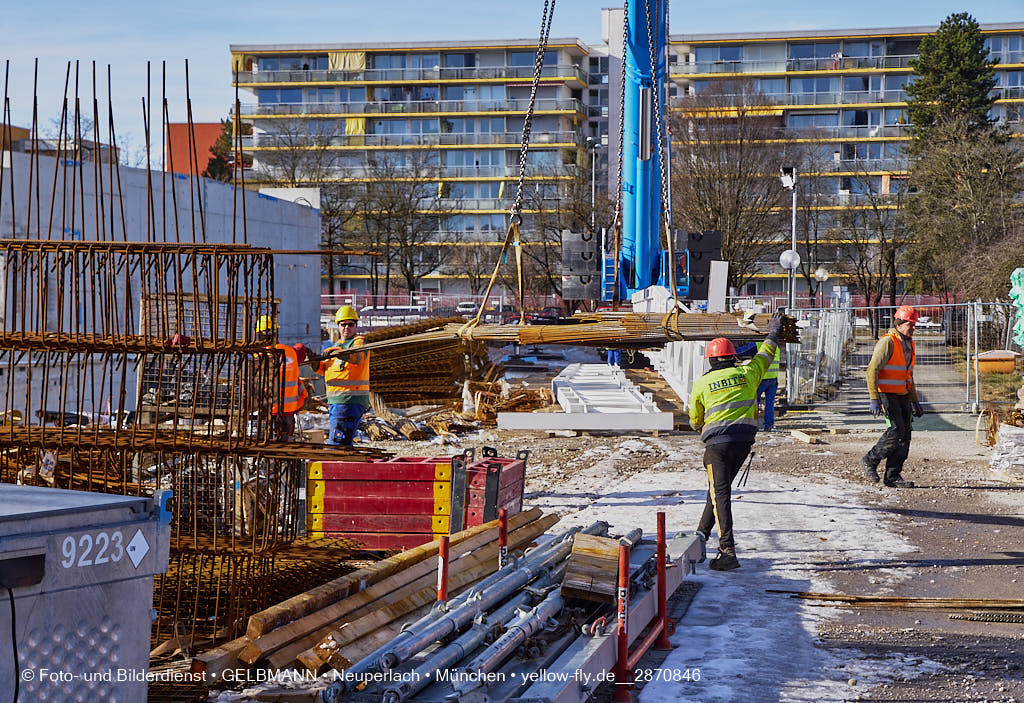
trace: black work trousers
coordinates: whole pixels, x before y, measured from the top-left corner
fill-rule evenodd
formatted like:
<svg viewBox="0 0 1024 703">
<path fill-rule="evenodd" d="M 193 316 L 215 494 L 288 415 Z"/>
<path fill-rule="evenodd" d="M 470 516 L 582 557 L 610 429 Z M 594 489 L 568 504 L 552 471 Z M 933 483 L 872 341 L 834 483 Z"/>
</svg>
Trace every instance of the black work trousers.
<svg viewBox="0 0 1024 703">
<path fill-rule="evenodd" d="M 885 414 L 889 421 L 889 425 L 876 444 L 865 456 L 876 467 L 884 458 L 885 462 L 884 482 L 891 483 L 902 478 L 902 470 L 909 453 L 912 427 L 912 406 L 909 394 L 900 394 L 880 393 L 879 397 Z"/>
<path fill-rule="evenodd" d="M 697 529 L 707 536 L 717 523 L 720 549 L 735 548 L 731 507 L 731 485 L 741 468 L 752 447 L 753 440 L 740 442 L 731 442 L 706 445 L 703 460 L 708 475 L 709 485 L 705 508 Z"/>
</svg>

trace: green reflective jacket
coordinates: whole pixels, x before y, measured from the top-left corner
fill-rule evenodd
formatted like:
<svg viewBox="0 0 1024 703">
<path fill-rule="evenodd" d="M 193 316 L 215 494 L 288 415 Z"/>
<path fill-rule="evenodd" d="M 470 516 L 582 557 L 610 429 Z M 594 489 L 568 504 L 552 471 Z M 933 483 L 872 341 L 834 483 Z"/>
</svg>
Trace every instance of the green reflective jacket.
<svg viewBox="0 0 1024 703">
<path fill-rule="evenodd" d="M 701 438 L 706 443 L 713 444 L 723 442 L 753 440 L 757 430 L 756 405 L 757 388 L 769 367 L 778 348 L 774 342 L 766 340 L 749 364 L 709 371 L 697 380 L 692 391 L 690 401 L 690 424 L 695 429 L 701 430 Z"/>
<path fill-rule="evenodd" d="M 781 350 L 781 346 L 776 348 L 772 361 L 762 380 L 777 379 L 780 366 Z M 763 350 L 765 346 L 764 341 L 758 345 L 759 351 Z"/>
</svg>

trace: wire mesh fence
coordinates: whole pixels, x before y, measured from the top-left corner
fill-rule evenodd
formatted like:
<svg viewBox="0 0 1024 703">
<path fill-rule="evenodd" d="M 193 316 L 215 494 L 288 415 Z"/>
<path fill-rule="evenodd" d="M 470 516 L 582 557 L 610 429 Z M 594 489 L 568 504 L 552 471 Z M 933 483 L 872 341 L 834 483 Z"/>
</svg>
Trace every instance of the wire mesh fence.
<svg viewBox="0 0 1024 703">
<path fill-rule="evenodd" d="M 982 404 L 1014 403 L 1021 381 L 1020 348 L 1013 343 L 1012 334 L 1016 318 L 1015 308 L 1010 303 L 975 302 L 947 305 L 917 306 L 919 318 L 914 335 L 916 354 L 914 381 L 922 404 L 936 410 L 971 410 Z M 865 373 L 877 340 L 891 329 L 896 306 L 825 309 L 797 309 L 790 313 L 800 320 L 801 343 L 786 348 L 786 397 L 790 404 L 831 404 L 852 409 L 867 408 L 868 396 Z"/>
</svg>

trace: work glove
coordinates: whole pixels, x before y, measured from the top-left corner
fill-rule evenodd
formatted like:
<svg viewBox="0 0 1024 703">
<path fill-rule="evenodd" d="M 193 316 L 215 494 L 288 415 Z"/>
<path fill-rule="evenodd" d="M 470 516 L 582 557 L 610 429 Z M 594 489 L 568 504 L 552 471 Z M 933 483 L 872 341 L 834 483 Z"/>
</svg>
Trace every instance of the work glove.
<svg viewBox="0 0 1024 703">
<path fill-rule="evenodd" d="M 919 402 L 915 400 L 912 405 L 912 410 L 913 416 L 919 418 L 923 416 L 924 412 L 923 408 Z"/>
<path fill-rule="evenodd" d="M 876 398 L 870 400 L 870 411 L 872 415 L 877 416 L 882 414 L 882 407 L 880 399 Z"/>
<path fill-rule="evenodd" d="M 781 334 L 783 321 L 783 316 L 782 312 L 777 310 L 769 320 L 767 336 L 770 339 L 777 341 Z"/>
</svg>

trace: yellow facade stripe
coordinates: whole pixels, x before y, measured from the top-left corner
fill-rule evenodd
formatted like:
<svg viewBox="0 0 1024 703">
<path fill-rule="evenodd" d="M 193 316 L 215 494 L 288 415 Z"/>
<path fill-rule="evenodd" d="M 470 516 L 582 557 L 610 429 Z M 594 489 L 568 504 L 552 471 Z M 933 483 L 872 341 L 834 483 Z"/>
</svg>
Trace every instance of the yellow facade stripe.
<svg viewBox="0 0 1024 703">
<path fill-rule="evenodd" d="M 390 117 L 405 118 L 414 118 L 448 116 L 456 117 L 479 116 L 524 115 L 528 110 L 511 110 L 475 111 L 417 112 L 378 113 L 322 113 L 300 114 L 262 115 L 241 115 L 242 120 L 265 119 L 332 119 L 361 117 L 384 118 Z M 581 112 L 572 108 L 544 110 L 535 110 L 534 115 L 575 115 L 583 117 Z"/>
<path fill-rule="evenodd" d="M 308 464 L 307 479 L 322 479 L 323 475 L 322 462 L 311 462 Z"/>
<path fill-rule="evenodd" d="M 451 463 L 437 463 L 435 466 L 435 479 L 438 481 L 451 481 Z"/>
<path fill-rule="evenodd" d="M 354 86 L 363 85 L 373 87 L 379 86 L 408 85 L 469 84 L 487 84 L 532 83 L 532 76 L 520 78 L 509 77 L 503 78 L 469 78 L 451 79 L 439 78 L 431 79 L 387 80 L 327 80 L 281 81 L 253 82 L 242 82 L 237 85 L 242 89 L 248 89 L 305 86 Z M 582 83 L 581 77 L 575 76 L 547 76 L 539 78 L 541 83 L 560 83 L 573 82 Z"/>
<path fill-rule="evenodd" d="M 933 32 L 915 32 L 913 33 L 873 34 L 863 34 L 812 36 L 805 37 L 789 36 L 770 38 L 763 37 L 753 38 L 708 39 L 692 40 L 670 40 L 669 45 L 706 45 L 760 43 L 797 43 L 813 41 L 860 39 L 875 39 L 882 40 L 894 37 L 923 37 Z M 983 30 L 983 33 L 997 32 L 1000 30 Z"/>
<path fill-rule="evenodd" d="M 364 45 L 341 47 L 330 47 L 308 46 L 286 49 L 265 49 L 257 48 L 250 50 L 245 50 L 246 55 L 251 55 L 255 57 L 304 54 L 305 55 L 323 54 L 332 51 L 360 51 L 370 54 L 392 54 L 398 52 L 411 52 L 434 53 L 448 51 L 453 51 L 519 49 L 531 49 L 535 51 L 538 47 L 536 43 L 514 43 L 486 46 L 482 45 L 456 46 L 432 46 L 428 47 L 411 45 L 407 46 L 392 46 L 376 48 L 370 48 Z M 553 44 L 549 43 L 546 49 L 578 49 L 585 55 L 589 55 L 588 47 L 575 43 L 567 44 Z"/>
</svg>

